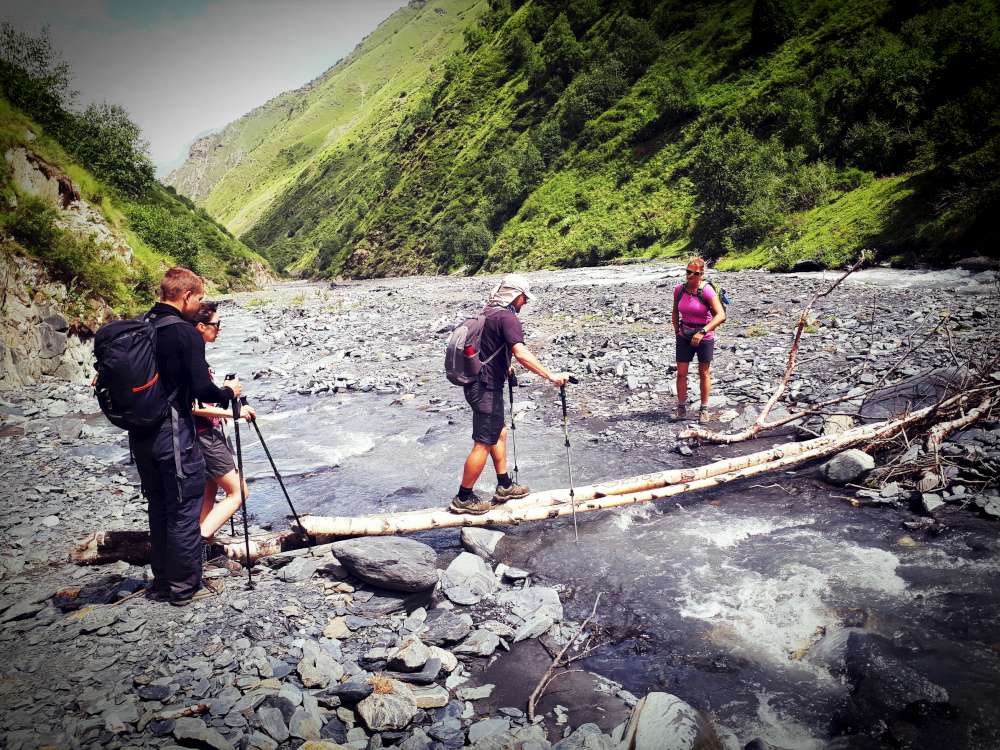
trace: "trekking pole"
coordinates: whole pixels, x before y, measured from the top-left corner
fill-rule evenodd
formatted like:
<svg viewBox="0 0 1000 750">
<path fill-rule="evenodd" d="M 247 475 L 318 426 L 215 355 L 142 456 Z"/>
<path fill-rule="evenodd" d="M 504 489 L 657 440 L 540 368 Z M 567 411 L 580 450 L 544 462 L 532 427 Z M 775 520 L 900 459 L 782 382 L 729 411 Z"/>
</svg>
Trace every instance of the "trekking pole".
<svg viewBox="0 0 1000 750">
<path fill-rule="evenodd" d="M 516 427 L 514 413 L 513 387 L 517 382 L 515 374 L 511 373 L 508 377 L 508 387 L 511 417 L 511 437 L 514 461 L 513 474 L 513 480 L 516 485 L 518 476 L 518 470 L 516 444 Z"/>
<path fill-rule="evenodd" d="M 236 536 L 235 521 L 231 515 L 230 519 L 231 535 L 235 537 Z M 224 441 L 228 443 L 228 438 L 226 437 L 224 423 L 220 421 L 220 427 L 224 440 Z M 239 479 L 242 483 L 242 474 Z"/>
<path fill-rule="evenodd" d="M 241 405 L 239 399 L 234 398 L 232 404 L 237 453 L 237 458 L 239 473 L 239 481 L 243 518 L 243 526 L 246 554 L 246 559 L 248 578 L 247 589 L 253 589 L 254 585 L 252 579 L 252 567 L 248 527 L 246 501 L 246 493 L 244 487 L 244 474 L 239 423 Z"/>
<path fill-rule="evenodd" d="M 298 526 L 306 540 L 310 549 L 315 542 L 312 538 L 305 530 L 286 489 L 281 476 L 270 452 L 266 444 L 255 418 L 249 422 L 253 427 L 269 461 L 275 476 L 280 486 L 294 518 Z M 242 397 L 241 402 L 246 404 L 246 398 Z"/>
<path fill-rule="evenodd" d="M 560 386 L 560 394 L 562 409 L 563 425 L 566 451 L 567 455 L 567 464 L 569 479 L 569 489 L 572 509 L 574 528 L 575 540 L 578 544 L 579 539 L 576 513 L 575 494 L 573 486 L 572 464 L 571 457 L 571 446 L 568 431 L 568 416 L 566 399 L 565 384 Z M 576 378 L 570 377 L 569 382 L 574 384 L 578 382 Z"/>
</svg>

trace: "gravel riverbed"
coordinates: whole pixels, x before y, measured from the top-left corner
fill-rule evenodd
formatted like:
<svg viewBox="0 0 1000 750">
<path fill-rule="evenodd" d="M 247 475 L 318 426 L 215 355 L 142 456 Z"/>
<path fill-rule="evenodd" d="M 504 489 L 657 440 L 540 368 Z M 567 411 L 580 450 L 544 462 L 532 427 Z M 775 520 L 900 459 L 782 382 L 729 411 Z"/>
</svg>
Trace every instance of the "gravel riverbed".
<svg viewBox="0 0 1000 750">
<path fill-rule="evenodd" d="M 528 721 L 525 701 L 552 658 L 591 609 L 593 591 L 548 560 L 574 532 L 565 521 L 483 534 L 433 531 L 386 555 L 430 576 L 430 591 L 387 563 L 365 577 L 346 547 L 343 554 L 257 565 L 255 590 L 220 561 L 209 572 L 225 589 L 182 610 L 138 596 L 116 603 L 144 586 L 148 570 L 126 563 L 77 568 L 67 560 L 74 543 L 100 529 L 145 528 L 144 507 L 123 434 L 104 422 L 87 384 L 51 380 L 0 396 L 1 491 L 0 570 L 0 734 L 6 747 L 233 747 L 258 748 L 617 747 L 637 699 L 655 689 L 691 703 L 727 748 L 767 742 L 776 747 L 906 747 L 926 737 L 955 748 L 990 748 L 1000 744 L 1000 717 L 988 701 L 946 685 L 922 659 L 920 648 L 847 611 L 836 615 L 847 634 L 827 673 L 839 686 L 837 711 L 824 704 L 803 735 L 776 729 L 709 700 L 685 679 L 647 677 L 646 665 L 679 657 L 660 639 L 656 653 L 627 657 L 613 647 L 642 642 L 642 624 L 615 622 L 614 603 L 596 617 L 610 650 L 586 660 L 539 704 L 539 721 Z M 442 373 L 443 342 L 453 324 L 476 311 L 496 279 L 423 277 L 328 284 L 296 282 L 226 300 L 219 347 L 207 352 L 216 372 L 239 371 L 301 512 L 346 514 L 444 505 L 454 492 L 470 426 L 461 390 L 448 384 Z M 529 345 L 551 369 L 568 369 L 581 379 L 568 389 L 578 483 L 682 466 L 756 449 L 756 444 L 722 448 L 677 440 L 682 425 L 668 419 L 675 401 L 670 306 L 681 268 L 653 264 L 528 274 L 539 299 L 522 312 Z M 902 387 L 893 399 L 867 402 L 867 416 L 919 405 L 933 393 L 925 373 L 963 367 L 997 348 L 996 274 L 892 272 L 877 269 L 853 275 L 813 309 L 786 401 L 779 409 L 802 407 L 856 389 L 858 403 L 873 387 Z M 874 488 L 827 486 L 812 466 L 799 469 L 788 479 L 871 528 L 881 525 L 929 551 L 959 540 L 981 572 L 974 607 L 977 629 L 952 628 L 979 662 L 969 681 L 986 689 L 1000 684 L 1000 631 L 988 624 L 1000 601 L 997 470 L 1000 465 L 1000 424 L 993 415 L 945 444 L 948 486 L 920 493 L 905 476 Z M 793 329 L 806 302 L 836 279 L 835 274 L 715 274 L 734 299 L 716 347 L 713 427 L 737 428 L 751 422 L 784 368 Z M 566 468 L 557 390 L 525 373 L 515 395 L 520 464 L 534 488 L 565 486 Z M 248 468 L 255 525 L 283 527 L 285 504 L 259 454 Z M 581 530 L 656 523 L 622 510 L 580 519 Z M 769 444 L 845 424 L 843 416 L 817 417 L 758 443 Z M 940 565 L 935 591 L 952 594 L 969 569 Z M 782 492 L 743 485 L 737 493 L 783 508 Z M 761 531 L 732 530 L 734 547 L 719 542 L 720 529 L 707 542 L 729 551 Z M 818 653 L 826 645 L 821 632 L 801 647 Z"/>
</svg>

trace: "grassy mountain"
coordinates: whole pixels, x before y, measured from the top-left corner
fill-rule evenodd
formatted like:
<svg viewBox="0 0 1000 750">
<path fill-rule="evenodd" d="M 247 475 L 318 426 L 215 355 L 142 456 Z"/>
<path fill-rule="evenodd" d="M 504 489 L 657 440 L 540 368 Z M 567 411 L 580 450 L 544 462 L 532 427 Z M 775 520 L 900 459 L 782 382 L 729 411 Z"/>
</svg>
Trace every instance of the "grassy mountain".
<svg viewBox="0 0 1000 750">
<path fill-rule="evenodd" d="M 229 127 L 257 138 L 255 149 L 232 147 L 228 157 L 205 162 L 221 173 L 202 203 L 274 263 L 318 274 L 389 275 L 415 272 L 569 266 L 625 257 L 675 256 L 693 252 L 721 259 L 721 267 L 786 267 L 802 257 L 837 265 L 867 246 L 898 262 L 947 262 L 957 255 L 994 254 L 1000 195 L 1000 11 L 989 0 L 571 0 L 491 0 L 488 6 L 469 3 L 462 23 L 445 27 L 432 14 L 455 7 L 442 0 L 403 10 L 306 92 L 291 92 Z M 381 97 L 358 102 L 353 120 L 305 138 L 304 112 L 330 107 L 326 93 L 382 63 L 408 79 L 404 96 L 386 84 Z M 425 54 L 400 57 L 391 40 L 429 21 L 439 23 L 439 39 Z"/>
<path fill-rule="evenodd" d="M 40 260 L 53 277 L 63 282 L 81 310 L 87 310 L 86 298 L 96 294 L 120 312 L 133 312 L 156 298 L 163 270 L 180 263 L 204 275 L 213 287 L 220 290 L 251 287 L 270 270 L 267 261 L 238 240 L 189 199 L 156 182 L 141 134 L 122 109 L 113 105 L 93 105 L 80 113 L 71 108 L 70 71 L 44 37 L 34 40 L 5 23 L 0 28 L 0 155 L 0 249 Z M 59 195 L 46 193 L 43 182 L 60 181 Z"/>
</svg>

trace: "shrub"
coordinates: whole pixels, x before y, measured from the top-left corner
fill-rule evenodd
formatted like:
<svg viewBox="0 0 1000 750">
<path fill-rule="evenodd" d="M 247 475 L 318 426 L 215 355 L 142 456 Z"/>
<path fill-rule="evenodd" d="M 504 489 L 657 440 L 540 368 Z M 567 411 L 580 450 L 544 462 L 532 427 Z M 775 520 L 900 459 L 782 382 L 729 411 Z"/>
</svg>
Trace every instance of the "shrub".
<svg viewBox="0 0 1000 750">
<path fill-rule="evenodd" d="M 751 14 L 751 46 L 757 50 L 764 52 L 770 51 L 791 37 L 795 31 L 796 21 L 794 6 L 792 0 L 755 0 Z"/>
<path fill-rule="evenodd" d="M 616 60 L 608 60 L 600 66 L 577 77 L 568 88 L 562 100 L 563 109 L 560 118 L 560 124 L 563 134 L 571 138 L 580 132 L 588 121 L 596 117 L 618 99 L 627 90 L 628 84 L 625 79 L 623 66 Z"/>
</svg>

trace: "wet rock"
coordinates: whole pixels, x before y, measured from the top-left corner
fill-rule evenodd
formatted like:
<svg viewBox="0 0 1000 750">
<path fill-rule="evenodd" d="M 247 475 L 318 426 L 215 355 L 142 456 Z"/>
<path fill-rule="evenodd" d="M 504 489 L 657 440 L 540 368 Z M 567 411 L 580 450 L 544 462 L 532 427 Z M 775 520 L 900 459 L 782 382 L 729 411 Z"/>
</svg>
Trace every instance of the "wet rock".
<svg viewBox="0 0 1000 750">
<path fill-rule="evenodd" d="M 431 656 L 428 648 L 417 636 L 410 636 L 404 640 L 397 649 L 389 654 L 388 661 L 388 668 L 408 672 L 415 672 L 420 670 Z"/>
<path fill-rule="evenodd" d="M 257 718 L 262 730 L 269 736 L 279 743 L 283 742 L 289 738 L 289 730 L 286 724 L 286 720 L 279 709 L 268 706 L 261 706 L 256 710 Z"/>
<path fill-rule="evenodd" d="M 176 720 L 173 730 L 173 735 L 182 746 L 197 748 L 201 750 L 234 750 L 233 745 L 217 731 L 208 727 L 201 719 L 190 717 L 183 717 Z"/>
<path fill-rule="evenodd" d="M 441 579 L 443 593 L 453 602 L 465 605 L 477 604 L 484 597 L 497 590 L 499 583 L 490 566 L 479 556 L 463 551 L 449 565 Z"/>
<path fill-rule="evenodd" d="M 461 531 L 461 544 L 470 553 L 486 558 L 491 558 L 499 542 L 506 535 L 502 532 L 493 530 L 471 527 L 463 527 Z"/>
<path fill-rule="evenodd" d="M 699 712 L 676 696 L 661 692 L 650 692 L 634 708 L 625 732 L 624 745 L 637 750 L 693 750 L 700 748 L 718 746 L 718 741 L 711 726 Z"/>
<path fill-rule="evenodd" d="M 437 553 L 429 546 L 411 539 L 396 537 L 365 537 L 338 542 L 333 545 L 334 554 L 353 574 L 365 581 L 391 590 L 411 592 L 432 589 L 438 582 L 438 572 L 436 565 Z"/>
<path fill-rule="evenodd" d="M 418 709 L 415 698 L 411 690 L 404 684 L 395 680 L 390 680 L 391 692 L 385 693 L 375 692 L 357 704 L 357 712 L 369 729 L 375 731 L 396 730 L 405 728 L 413 719 Z"/>
<path fill-rule="evenodd" d="M 850 449 L 836 455 L 821 467 L 821 472 L 824 478 L 832 484 L 843 485 L 856 482 L 875 466 L 875 461 L 870 455 L 859 449 Z"/>
<path fill-rule="evenodd" d="M 863 729 L 876 725 L 900 712 L 919 704 L 948 704 L 949 698 L 948 691 L 932 682 L 907 664 L 912 661 L 912 654 L 896 648 L 885 638 L 872 634 L 853 632 L 849 635 L 845 659 L 848 681 L 853 686 L 849 703 L 840 719 L 842 724 Z"/>
<path fill-rule="evenodd" d="M 472 619 L 468 614 L 459 615 L 451 610 L 443 609 L 433 609 L 428 612 L 425 622 L 426 630 L 421 633 L 421 639 L 426 643 L 440 646 L 460 641 L 470 633 L 472 628 Z"/>
<path fill-rule="evenodd" d="M 553 618 L 548 614 L 535 614 L 530 616 L 520 628 L 513 634 L 513 642 L 519 642 L 526 639 L 538 637 L 548 631 L 554 623 Z"/>
<path fill-rule="evenodd" d="M 309 579 L 314 575 L 317 570 L 329 561 L 322 558 L 313 558 L 302 556 L 293 558 L 292 562 L 280 569 L 277 573 L 277 577 L 286 582 L 295 582 Z"/>
<path fill-rule="evenodd" d="M 619 747 L 611 738 L 603 734 L 599 726 L 592 723 L 586 723 L 581 725 L 569 736 L 554 745 L 552 750 L 615 750 Z"/>
<path fill-rule="evenodd" d="M 461 748 L 465 743 L 465 733 L 462 727 L 461 721 L 457 718 L 446 718 L 431 725 L 427 732 L 430 737 L 438 741 L 447 748 Z"/>
</svg>

